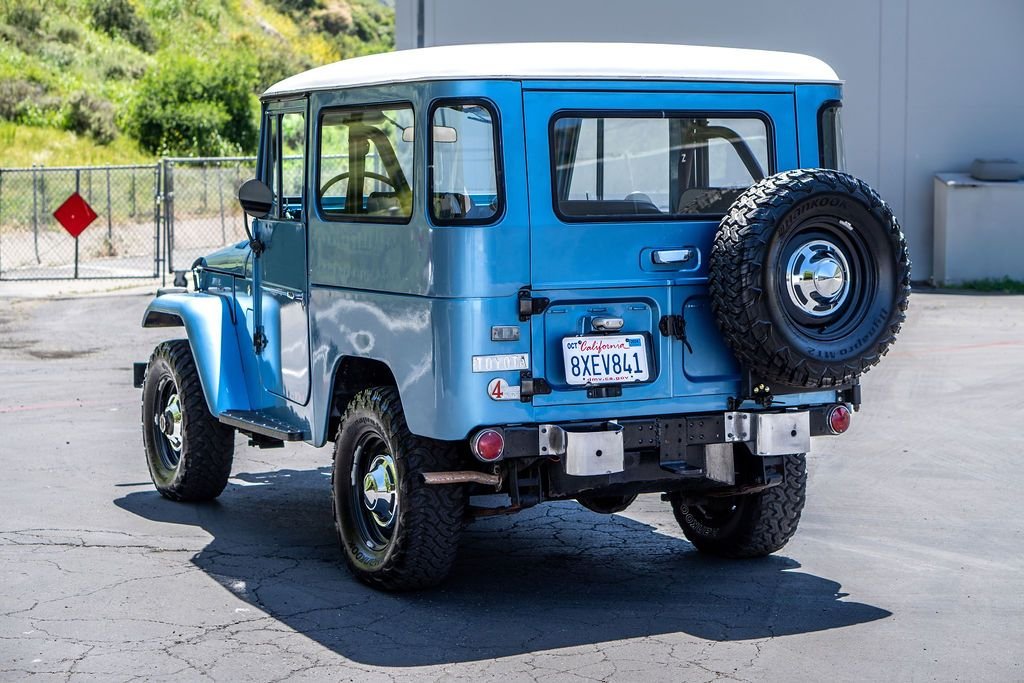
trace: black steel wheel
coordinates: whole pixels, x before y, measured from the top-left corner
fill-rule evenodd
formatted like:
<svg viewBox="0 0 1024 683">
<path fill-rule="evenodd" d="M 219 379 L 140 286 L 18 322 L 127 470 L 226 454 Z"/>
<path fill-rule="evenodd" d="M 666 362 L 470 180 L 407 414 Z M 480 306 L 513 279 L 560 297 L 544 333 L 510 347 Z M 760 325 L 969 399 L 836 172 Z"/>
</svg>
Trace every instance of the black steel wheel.
<svg viewBox="0 0 1024 683">
<path fill-rule="evenodd" d="M 782 548 L 796 532 L 806 497 L 806 464 L 804 454 L 784 456 L 784 479 L 782 483 L 759 492 L 719 498 L 706 497 L 698 503 L 686 502 L 678 494 L 671 499 L 674 515 L 688 540 L 700 551 L 714 555 L 732 558 L 742 558 L 766 556 Z"/>
<path fill-rule="evenodd" d="M 894 341 L 904 319 L 910 292 L 910 261 L 902 231 L 892 211 L 868 185 L 846 174 L 826 169 L 803 169 L 777 174 L 756 183 L 737 199 L 719 226 L 710 260 L 711 301 L 719 329 L 739 360 L 762 379 L 794 387 L 830 387 L 848 384 L 879 361 Z"/>
<path fill-rule="evenodd" d="M 345 560 L 356 577 L 372 586 L 388 590 L 407 590 L 433 586 L 445 579 L 454 563 L 463 522 L 466 489 L 457 485 L 426 485 L 423 480 L 423 472 L 457 470 L 458 456 L 453 444 L 415 436 L 408 431 L 397 390 L 391 387 L 379 387 L 361 392 L 352 399 L 342 419 L 335 442 L 332 484 L 334 520 Z"/>
<path fill-rule="evenodd" d="M 349 482 L 349 511 L 355 522 L 359 536 L 367 548 L 372 551 L 385 550 L 391 542 L 400 505 L 398 486 L 397 467 L 387 445 L 377 433 L 369 431 L 361 435 L 355 449 L 352 466 L 352 476 Z"/>
<path fill-rule="evenodd" d="M 149 362 L 143 387 L 142 408 L 142 426 L 147 462 L 153 483 L 163 496 L 175 501 L 201 501 L 216 498 L 224 489 L 230 475 L 234 445 L 234 430 L 218 421 L 208 410 L 188 340 L 174 340 L 160 344 L 154 351 Z"/>
</svg>

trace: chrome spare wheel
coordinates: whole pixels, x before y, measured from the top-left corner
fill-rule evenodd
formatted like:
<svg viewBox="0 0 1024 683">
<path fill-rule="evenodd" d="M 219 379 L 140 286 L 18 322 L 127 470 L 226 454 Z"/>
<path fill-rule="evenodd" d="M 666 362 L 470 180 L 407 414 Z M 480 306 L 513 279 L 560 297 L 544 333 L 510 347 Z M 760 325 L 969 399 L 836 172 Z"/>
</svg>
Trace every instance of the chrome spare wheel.
<svg viewBox="0 0 1024 683">
<path fill-rule="evenodd" d="M 792 253 L 787 267 L 788 281 L 788 291 L 792 304 L 808 315 L 818 318 L 832 315 L 846 300 L 850 290 L 850 269 L 846 258 L 842 251 L 832 242 L 821 239 L 816 239 L 801 246 Z"/>
</svg>

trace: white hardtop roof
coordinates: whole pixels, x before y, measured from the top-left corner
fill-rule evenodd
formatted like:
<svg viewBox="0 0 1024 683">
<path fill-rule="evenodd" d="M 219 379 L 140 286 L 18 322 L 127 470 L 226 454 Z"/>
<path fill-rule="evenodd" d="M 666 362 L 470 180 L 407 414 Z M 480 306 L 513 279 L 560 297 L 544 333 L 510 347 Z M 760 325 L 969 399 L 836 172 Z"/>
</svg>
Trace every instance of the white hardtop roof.
<svg viewBox="0 0 1024 683">
<path fill-rule="evenodd" d="M 730 48 L 638 43 L 509 43 L 443 46 L 399 51 L 349 59 L 316 68 L 288 78 L 270 87 L 263 97 L 320 90 L 402 82 L 463 79 L 627 80 L 721 81 L 795 83 L 841 83 L 835 71 L 823 61 L 810 56 L 792 53 Z"/>
</svg>

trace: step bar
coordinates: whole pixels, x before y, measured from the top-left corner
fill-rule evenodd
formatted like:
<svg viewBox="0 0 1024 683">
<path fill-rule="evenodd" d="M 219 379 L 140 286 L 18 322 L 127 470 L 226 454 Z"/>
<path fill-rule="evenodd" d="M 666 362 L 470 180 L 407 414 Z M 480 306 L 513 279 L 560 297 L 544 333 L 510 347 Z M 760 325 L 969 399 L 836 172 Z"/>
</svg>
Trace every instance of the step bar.
<svg viewBox="0 0 1024 683">
<path fill-rule="evenodd" d="M 219 421 L 243 432 L 277 441 L 286 442 L 303 441 L 307 436 L 302 430 L 295 430 L 294 426 L 264 411 L 250 411 L 228 410 L 219 416 Z"/>
</svg>

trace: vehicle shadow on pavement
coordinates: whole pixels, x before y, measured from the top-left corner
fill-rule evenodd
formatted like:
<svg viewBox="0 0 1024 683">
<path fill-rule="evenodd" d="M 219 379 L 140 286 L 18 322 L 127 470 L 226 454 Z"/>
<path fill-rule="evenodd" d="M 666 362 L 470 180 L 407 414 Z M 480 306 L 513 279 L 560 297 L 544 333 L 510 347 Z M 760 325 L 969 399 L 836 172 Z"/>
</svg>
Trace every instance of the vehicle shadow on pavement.
<svg viewBox="0 0 1024 683">
<path fill-rule="evenodd" d="M 573 502 L 546 504 L 513 516 L 476 521 L 466 529 L 456 570 L 443 587 L 418 593 L 387 594 L 368 589 L 350 576 L 339 557 L 330 510 L 329 468 L 238 474 L 217 503 L 183 504 L 167 501 L 154 491 L 133 492 L 114 501 L 121 508 L 152 521 L 202 527 L 214 540 L 191 561 L 224 587 L 277 620 L 351 660 L 379 666 L 425 666 L 486 659 L 640 637 L 682 633 L 712 641 L 751 640 L 845 627 L 885 618 L 892 613 L 878 607 L 845 601 L 838 582 L 799 571 L 800 564 L 783 556 L 736 562 L 707 559 L 682 539 L 620 515 L 604 516 L 589 512 Z M 674 523 L 666 504 L 665 521 Z"/>
</svg>

